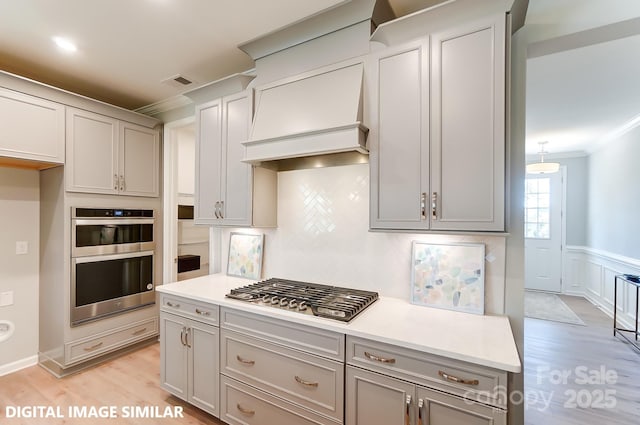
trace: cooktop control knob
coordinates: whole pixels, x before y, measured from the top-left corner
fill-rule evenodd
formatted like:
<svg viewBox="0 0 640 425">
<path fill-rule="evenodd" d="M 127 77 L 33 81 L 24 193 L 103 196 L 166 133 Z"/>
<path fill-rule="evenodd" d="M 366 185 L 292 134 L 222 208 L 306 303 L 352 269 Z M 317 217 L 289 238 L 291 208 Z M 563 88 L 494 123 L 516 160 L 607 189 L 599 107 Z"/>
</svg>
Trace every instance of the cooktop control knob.
<svg viewBox="0 0 640 425">
<path fill-rule="evenodd" d="M 300 311 L 304 311 L 308 308 L 307 307 L 306 301 L 301 301 L 298 306 L 298 310 Z"/>
</svg>

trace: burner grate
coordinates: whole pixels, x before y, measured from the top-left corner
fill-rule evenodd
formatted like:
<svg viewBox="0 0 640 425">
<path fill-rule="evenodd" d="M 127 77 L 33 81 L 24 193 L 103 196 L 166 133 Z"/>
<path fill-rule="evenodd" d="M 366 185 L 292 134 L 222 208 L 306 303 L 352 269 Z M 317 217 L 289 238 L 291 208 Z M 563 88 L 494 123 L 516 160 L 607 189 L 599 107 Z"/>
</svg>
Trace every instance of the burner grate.
<svg viewBox="0 0 640 425">
<path fill-rule="evenodd" d="M 234 289 L 226 296 L 233 299 L 292 310 L 347 322 L 351 320 L 366 308 L 378 299 L 378 294 L 374 292 L 340 287 L 275 278 Z"/>
</svg>

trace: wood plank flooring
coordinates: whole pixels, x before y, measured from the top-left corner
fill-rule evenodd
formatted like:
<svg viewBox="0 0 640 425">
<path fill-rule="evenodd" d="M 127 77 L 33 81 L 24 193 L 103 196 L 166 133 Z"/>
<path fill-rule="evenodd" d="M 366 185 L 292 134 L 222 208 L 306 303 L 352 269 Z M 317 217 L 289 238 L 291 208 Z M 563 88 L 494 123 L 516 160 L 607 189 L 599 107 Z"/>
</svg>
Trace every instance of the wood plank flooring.
<svg viewBox="0 0 640 425">
<path fill-rule="evenodd" d="M 529 403 L 525 405 L 525 424 L 530 425 L 634 425 L 640 424 L 640 353 L 612 334 L 612 319 L 582 297 L 561 296 L 562 300 L 585 322 L 586 326 L 582 326 L 535 319 L 525 318 L 524 376 L 525 396 Z M 547 409 L 543 400 L 549 401 Z"/>
<path fill-rule="evenodd" d="M 149 425 L 153 424 L 172 425 L 219 425 L 223 424 L 212 416 L 170 395 L 159 387 L 159 343 L 154 344 L 79 373 L 60 379 L 56 378 L 40 367 L 34 366 L 0 378 L 0 424 L 5 425 L 135 425 Z M 94 419 L 68 418 L 68 406 L 89 407 L 116 406 L 119 412 L 126 406 L 158 406 L 161 413 L 168 406 L 182 406 L 184 410 L 184 418 L 123 418 L 120 413 L 118 419 Z M 61 419 L 51 418 L 43 419 L 41 414 L 39 418 L 6 418 L 6 406 L 61 406 L 61 412 L 67 418 Z"/>
</svg>

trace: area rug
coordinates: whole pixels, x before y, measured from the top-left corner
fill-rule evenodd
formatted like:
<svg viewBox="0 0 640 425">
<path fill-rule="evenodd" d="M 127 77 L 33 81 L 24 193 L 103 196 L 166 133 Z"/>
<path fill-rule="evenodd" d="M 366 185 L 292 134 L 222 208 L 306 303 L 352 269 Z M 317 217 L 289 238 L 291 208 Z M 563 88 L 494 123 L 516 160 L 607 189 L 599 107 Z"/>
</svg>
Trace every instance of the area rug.
<svg viewBox="0 0 640 425">
<path fill-rule="evenodd" d="M 584 322 L 577 316 L 575 312 L 568 307 L 557 295 L 553 294 L 531 291 L 525 291 L 524 304 L 526 317 L 560 322 L 585 326 Z"/>
</svg>

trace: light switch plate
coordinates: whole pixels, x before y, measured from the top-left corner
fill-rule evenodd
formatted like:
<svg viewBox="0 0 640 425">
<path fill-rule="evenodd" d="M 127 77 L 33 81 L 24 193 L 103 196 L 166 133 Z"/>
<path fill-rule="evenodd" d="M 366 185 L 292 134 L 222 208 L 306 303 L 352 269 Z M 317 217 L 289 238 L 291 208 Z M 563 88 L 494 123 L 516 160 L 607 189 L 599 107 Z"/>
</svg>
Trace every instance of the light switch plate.
<svg viewBox="0 0 640 425">
<path fill-rule="evenodd" d="M 14 292 L 12 291 L 8 291 L 0 293 L 0 307 L 5 306 L 9 306 L 14 304 Z"/>
<path fill-rule="evenodd" d="M 16 254 L 19 255 L 24 255 L 28 253 L 28 241 L 16 241 Z"/>
</svg>

